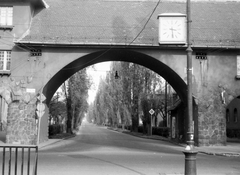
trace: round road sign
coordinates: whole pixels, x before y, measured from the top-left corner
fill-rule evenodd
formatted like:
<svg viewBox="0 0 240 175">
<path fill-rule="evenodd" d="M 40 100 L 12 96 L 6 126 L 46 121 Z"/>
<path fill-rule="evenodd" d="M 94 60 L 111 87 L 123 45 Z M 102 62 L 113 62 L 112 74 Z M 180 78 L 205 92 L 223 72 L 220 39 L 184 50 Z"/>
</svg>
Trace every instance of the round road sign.
<svg viewBox="0 0 240 175">
<path fill-rule="evenodd" d="M 45 109 L 45 105 L 42 103 L 38 103 L 37 106 L 37 110 L 40 111 L 44 111 Z"/>
</svg>

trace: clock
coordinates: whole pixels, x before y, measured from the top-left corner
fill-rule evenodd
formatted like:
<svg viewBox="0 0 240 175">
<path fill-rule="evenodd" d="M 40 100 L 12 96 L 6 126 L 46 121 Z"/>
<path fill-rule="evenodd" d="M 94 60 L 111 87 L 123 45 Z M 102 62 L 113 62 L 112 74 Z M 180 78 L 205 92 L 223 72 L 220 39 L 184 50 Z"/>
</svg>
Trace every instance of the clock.
<svg viewBox="0 0 240 175">
<path fill-rule="evenodd" d="M 158 16 L 159 20 L 159 44 L 186 44 L 186 16 L 185 14 L 175 13 L 165 13 Z"/>
</svg>

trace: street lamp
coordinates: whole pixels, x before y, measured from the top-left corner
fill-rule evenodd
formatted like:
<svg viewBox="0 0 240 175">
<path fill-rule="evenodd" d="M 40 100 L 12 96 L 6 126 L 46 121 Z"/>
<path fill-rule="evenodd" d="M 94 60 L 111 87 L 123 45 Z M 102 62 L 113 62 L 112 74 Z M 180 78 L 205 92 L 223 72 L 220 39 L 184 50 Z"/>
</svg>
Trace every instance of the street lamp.
<svg viewBox="0 0 240 175">
<path fill-rule="evenodd" d="M 115 77 L 114 75 L 115 79 L 118 79 L 119 78 L 118 71 L 115 71 Z"/>
<path fill-rule="evenodd" d="M 190 0 L 187 0 L 187 5 L 186 9 L 187 13 L 187 26 L 186 23 L 186 15 L 178 13 L 163 13 L 158 16 L 159 20 L 159 44 L 174 44 L 179 45 L 187 43 L 187 50 L 186 48 L 187 54 L 187 92 L 188 90 L 187 99 L 187 109 L 188 107 L 187 114 L 187 146 L 184 152 L 185 156 L 185 175 L 196 175 L 196 157 L 197 151 L 194 150 L 194 138 L 193 123 L 193 119 L 192 86 L 192 59 L 191 36 L 191 13 Z M 187 41 L 186 39 L 187 36 Z"/>
<path fill-rule="evenodd" d="M 196 156 L 198 152 L 195 150 L 194 149 L 194 140 L 193 121 L 193 112 L 192 93 L 192 57 L 191 38 L 191 7 L 190 0 L 187 0 L 187 5 L 186 9 L 187 13 L 187 47 L 186 52 L 187 50 L 187 77 L 188 103 L 187 108 L 188 106 L 187 118 L 188 120 L 187 125 L 187 145 L 184 152 L 183 150 L 183 152 L 185 155 L 185 175 L 196 175 Z"/>
</svg>

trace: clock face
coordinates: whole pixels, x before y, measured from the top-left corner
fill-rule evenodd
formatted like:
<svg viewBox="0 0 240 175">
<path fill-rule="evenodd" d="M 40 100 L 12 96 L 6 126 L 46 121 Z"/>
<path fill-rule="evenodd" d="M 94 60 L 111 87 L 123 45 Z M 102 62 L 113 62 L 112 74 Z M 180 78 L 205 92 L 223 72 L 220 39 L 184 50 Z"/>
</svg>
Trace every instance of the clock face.
<svg viewBox="0 0 240 175">
<path fill-rule="evenodd" d="M 186 42 L 186 24 L 185 17 L 181 16 L 179 17 L 160 17 L 159 20 L 160 25 L 159 26 L 159 43 L 162 44 L 185 44 Z"/>
</svg>

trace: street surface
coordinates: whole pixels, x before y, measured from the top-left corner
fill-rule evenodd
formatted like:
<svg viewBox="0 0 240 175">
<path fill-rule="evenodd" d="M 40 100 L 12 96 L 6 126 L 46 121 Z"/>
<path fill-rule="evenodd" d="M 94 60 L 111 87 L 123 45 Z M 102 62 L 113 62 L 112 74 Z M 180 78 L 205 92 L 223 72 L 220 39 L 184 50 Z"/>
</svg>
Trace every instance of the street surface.
<svg viewBox="0 0 240 175">
<path fill-rule="evenodd" d="M 109 130 L 105 127 L 98 126 L 84 122 L 77 136 L 73 138 L 61 141 L 45 147 L 40 150 L 39 154 L 38 175 L 102 175 L 157 175 L 184 174 L 185 155 L 182 152 L 184 148 L 167 142 L 140 138 L 125 134 Z M 228 157 L 199 154 L 197 156 L 197 171 L 198 175 L 240 175 L 240 157 Z"/>
</svg>

